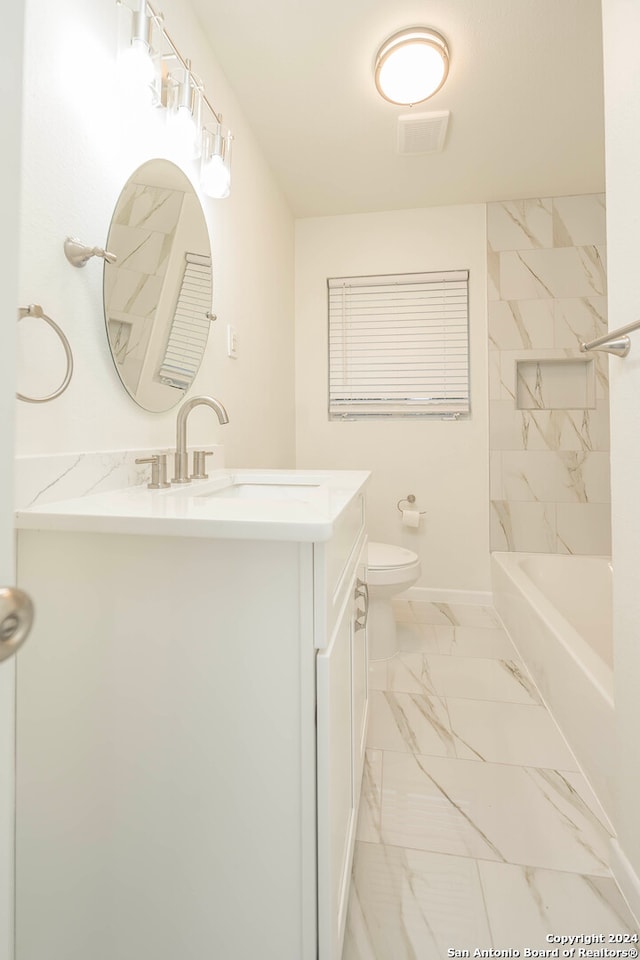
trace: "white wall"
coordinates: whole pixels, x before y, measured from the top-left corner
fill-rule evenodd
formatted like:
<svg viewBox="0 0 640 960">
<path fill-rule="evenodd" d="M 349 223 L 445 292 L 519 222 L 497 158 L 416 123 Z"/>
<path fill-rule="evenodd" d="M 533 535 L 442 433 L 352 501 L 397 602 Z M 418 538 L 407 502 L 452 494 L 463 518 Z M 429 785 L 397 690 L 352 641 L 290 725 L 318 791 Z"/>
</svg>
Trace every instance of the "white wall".
<svg viewBox="0 0 640 960">
<path fill-rule="evenodd" d="M 25 64 L 24 153 L 19 290 L 20 304 L 39 303 L 61 325 L 72 344 L 76 366 L 72 384 L 62 398 L 42 406 L 18 403 L 17 453 L 32 454 L 170 446 L 175 435 L 175 412 L 151 414 L 139 409 L 122 389 L 108 351 L 102 308 L 102 262 L 93 259 L 82 271 L 69 265 L 63 255 L 63 238 L 73 234 L 89 245 L 105 245 L 112 211 L 122 186 L 137 166 L 155 155 L 175 161 L 197 182 L 197 164 L 181 161 L 181 154 L 165 129 L 161 111 L 150 109 L 137 115 L 129 100 L 121 102 L 114 77 L 118 10 L 114 0 L 31 0 L 27 8 Z M 227 406 L 231 424 L 222 428 L 208 409 L 194 411 L 189 442 L 225 444 L 227 465 L 291 466 L 294 459 L 293 350 L 293 219 L 208 45 L 202 37 L 188 0 L 166 0 L 162 5 L 166 26 L 184 56 L 191 57 L 194 71 L 202 76 L 209 97 L 234 133 L 231 197 L 223 202 L 202 198 L 211 235 L 214 270 L 214 309 L 219 319 L 213 328 L 203 365 L 189 395 L 211 393 Z M 59 349 L 44 326 L 36 341 L 29 333 L 29 355 L 19 346 L 18 385 L 41 375 L 44 392 L 61 379 Z M 226 358 L 226 322 L 237 326 L 240 349 L 238 361 Z M 28 321 L 23 321 L 22 341 L 26 340 Z M 46 366 L 51 365 L 50 381 L 45 386 Z"/>
<path fill-rule="evenodd" d="M 640 912 L 640 819 L 637 812 L 640 793 L 640 593 L 639 588 L 640 564 L 640 333 L 631 333 L 632 349 L 628 359 L 610 362 L 612 510 L 614 583 L 615 692 L 619 750 L 617 760 L 616 791 L 618 840 L 622 854 L 618 870 L 618 878 L 627 883 L 627 893 L 634 898 L 632 905 Z M 609 276 L 609 329 L 637 320 L 640 315 L 640 283 L 637 260 L 640 253 L 640 128 L 640 63 L 637 56 L 637 38 L 640 33 L 640 7 L 635 0 L 603 0 L 608 268 Z"/>
<path fill-rule="evenodd" d="M 4 455 L 0 462 L 0 588 L 15 584 L 13 516 L 12 465 L 10 453 L 14 442 L 14 385 L 15 310 L 17 259 L 15 236 L 19 221 L 18 192 L 20 169 L 21 84 L 15 80 L 22 75 L 24 7 L 22 0 L 18 0 L 3 12 L 3 36 L 6 60 L 0 78 L 0 95 L 4 104 L 3 129 L 5 140 L 0 157 L 0 314 L 4 319 L 2 345 L 0 352 L 0 441 Z M 15 759 L 15 657 L 0 664 L 0 960 L 11 960 L 14 956 L 14 911 Z"/>
<path fill-rule="evenodd" d="M 296 378 L 297 466 L 373 470 L 367 494 L 369 538 L 400 544 L 420 553 L 424 574 L 417 586 L 465 590 L 489 590 L 489 534 L 486 279 L 486 230 L 484 205 L 469 205 L 300 220 L 296 222 Z M 327 415 L 327 277 L 451 269 L 470 268 L 470 300 L 472 419 L 465 421 L 376 421 L 329 422 Z M 396 501 L 414 493 L 419 508 L 427 512 L 419 530 L 402 527 Z"/>
</svg>

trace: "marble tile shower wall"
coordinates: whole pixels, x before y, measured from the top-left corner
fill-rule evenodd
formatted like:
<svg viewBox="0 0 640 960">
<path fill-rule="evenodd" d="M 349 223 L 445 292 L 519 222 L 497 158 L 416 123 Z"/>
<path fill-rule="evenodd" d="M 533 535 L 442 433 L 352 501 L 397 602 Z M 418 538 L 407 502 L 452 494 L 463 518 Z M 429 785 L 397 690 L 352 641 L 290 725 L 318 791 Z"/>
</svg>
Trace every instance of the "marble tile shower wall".
<svg viewBox="0 0 640 960">
<path fill-rule="evenodd" d="M 586 554 L 610 554 L 609 413 L 607 354 L 580 354 L 579 342 L 600 336 L 607 330 L 605 201 L 604 194 L 488 204 L 488 290 L 489 302 L 491 546 L 492 550 Z"/>
<path fill-rule="evenodd" d="M 128 384 L 137 385 L 143 369 L 153 326 L 153 318 L 160 299 L 174 236 L 177 230 L 184 198 L 184 191 L 130 182 L 124 189 L 110 233 L 114 245 L 120 250 L 118 271 L 105 272 L 105 303 L 109 303 L 109 334 L 116 363 L 121 368 L 120 375 Z"/>
</svg>

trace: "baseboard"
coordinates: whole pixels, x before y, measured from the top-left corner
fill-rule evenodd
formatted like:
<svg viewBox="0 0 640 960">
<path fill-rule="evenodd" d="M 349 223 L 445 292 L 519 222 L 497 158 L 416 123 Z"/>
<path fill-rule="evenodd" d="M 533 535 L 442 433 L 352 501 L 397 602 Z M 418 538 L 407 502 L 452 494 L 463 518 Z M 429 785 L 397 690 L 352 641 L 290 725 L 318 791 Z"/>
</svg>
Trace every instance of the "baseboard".
<svg viewBox="0 0 640 960">
<path fill-rule="evenodd" d="M 405 599 L 417 602 L 425 602 L 453 604 L 471 604 L 489 606 L 493 606 L 493 596 L 491 591 L 470 591 L 419 587 L 413 586 L 399 595 L 399 599 Z"/>
<path fill-rule="evenodd" d="M 610 844 L 611 855 L 610 866 L 614 877 L 637 923 L 640 924 L 640 878 L 627 858 L 616 839 L 611 839 Z"/>
</svg>

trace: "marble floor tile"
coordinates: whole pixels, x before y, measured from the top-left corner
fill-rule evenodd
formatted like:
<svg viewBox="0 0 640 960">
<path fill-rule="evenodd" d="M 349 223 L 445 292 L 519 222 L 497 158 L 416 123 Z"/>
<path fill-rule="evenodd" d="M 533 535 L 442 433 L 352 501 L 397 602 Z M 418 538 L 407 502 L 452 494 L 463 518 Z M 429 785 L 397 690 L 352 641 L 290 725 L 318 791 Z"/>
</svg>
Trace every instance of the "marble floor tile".
<svg viewBox="0 0 640 960">
<path fill-rule="evenodd" d="M 396 623 L 415 622 L 415 615 L 409 600 L 394 598 L 392 601 L 392 607 Z"/>
<path fill-rule="evenodd" d="M 409 693 L 414 693 L 428 696 L 437 695 L 431 676 L 431 657 L 439 655 L 420 653 L 400 653 L 387 661 L 387 690 Z"/>
<path fill-rule="evenodd" d="M 442 627 L 426 624 L 420 624 L 413 622 L 396 622 L 396 631 L 399 650 L 409 652 L 431 652 L 436 653 L 440 652 L 439 639 L 441 631 L 452 631 L 452 627 Z"/>
<path fill-rule="evenodd" d="M 550 944 L 545 940 L 547 934 L 560 935 L 626 933 L 634 933 L 634 921 L 619 890 L 612 879 L 529 867 L 486 862 L 478 864 L 494 945 L 498 949 L 549 948 Z"/>
<path fill-rule="evenodd" d="M 493 608 L 474 604 L 455 604 L 409 601 L 416 620 L 421 623 L 427 623 L 454 626 L 496 627 L 500 625 L 496 614 Z"/>
<path fill-rule="evenodd" d="M 445 960 L 449 948 L 548 948 L 546 934 L 632 932 L 634 922 L 608 869 L 610 824 L 532 684 L 505 631 L 490 608 L 400 600 L 395 603 L 400 653 L 388 660 L 373 662 L 370 671 L 370 726 L 343 960 Z"/>
<path fill-rule="evenodd" d="M 504 629 L 500 627 L 487 628 L 482 627 L 458 626 L 451 628 L 439 628 L 438 641 L 439 653 L 443 654 L 467 657 L 513 660 L 517 658 L 516 650 Z"/>
<path fill-rule="evenodd" d="M 456 753 L 459 759 L 475 759 L 498 763 L 573 771 L 578 769 L 573 755 L 545 707 L 526 703 L 499 702 L 451 698 L 446 701 L 452 731 L 456 745 Z"/>
<path fill-rule="evenodd" d="M 365 759 L 358 815 L 357 834 L 357 840 L 377 843 L 381 842 L 381 800 L 382 778 L 382 751 L 367 749 Z"/>
<path fill-rule="evenodd" d="M 558 771 L 388 752 L 384 754 L 382 772 L 381 837 L 382 843 L 476 858 L 603 876 L 607 876 L 608 834 L 568 780 Z"/>
<path fill-rule="evenodd" d="M 520 661 L 513 659 L 507 660 L 417 653 L 409 654 L 401 653 L 388 662 L 387 681 L 389 689 L 398 691 L 431 694 L 444 697 L 540 704 L 540 697 Z"/>
<path fill-rule="evenodd" d="M 514 646 L 502 627 L 482 627 L 441 625 L 412 622 L 396 624 L 399 652 L 404 653 L 419 652 L 496 659 L 513 659 L 517 656 Z"/>
<path fill-rule="evenodd" d="M 476 861 L 469 859 L 381 845 L 359 843 L 356 850 L 343 960 L 435 960 L 447 956 L 448 947 L 491 947 L 491 940 Z"/>
<path fill-rule="evenodd" d="M 375 690 L 370 692 L 370 708 L 367 745 L 372 749 L 406 752 L 443 757 L 456 757 L 456 748 L 450 728 L 449 717 L 444 701 L 438 698 L 408 693 Z"/>
</svg>

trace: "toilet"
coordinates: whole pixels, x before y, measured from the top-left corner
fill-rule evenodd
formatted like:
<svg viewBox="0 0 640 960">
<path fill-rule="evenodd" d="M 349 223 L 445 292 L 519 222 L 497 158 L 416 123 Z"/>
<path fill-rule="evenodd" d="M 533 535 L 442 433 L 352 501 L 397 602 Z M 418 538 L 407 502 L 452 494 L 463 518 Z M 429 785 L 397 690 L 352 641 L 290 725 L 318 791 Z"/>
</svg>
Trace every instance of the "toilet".
<svg viewBox="0 0 640 960">
<path fill-rule="evenodd" d="M 416 553 L 402 547 L 378 542 L 369 542 L 367 554 L 368 558 L 368 581 L 369 597 L 368 618 L 369 658 L 373 660 L 387 659 L 395 655 L 398 648 L 395 622 L 391 602 L 392 598 L 410 587 L 419 578 L 421 571 L 420 561 Z"/>
</svg>

